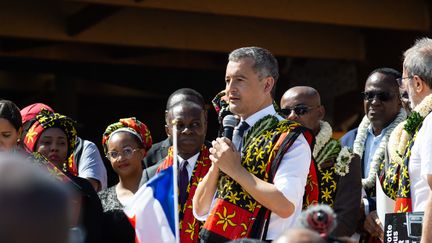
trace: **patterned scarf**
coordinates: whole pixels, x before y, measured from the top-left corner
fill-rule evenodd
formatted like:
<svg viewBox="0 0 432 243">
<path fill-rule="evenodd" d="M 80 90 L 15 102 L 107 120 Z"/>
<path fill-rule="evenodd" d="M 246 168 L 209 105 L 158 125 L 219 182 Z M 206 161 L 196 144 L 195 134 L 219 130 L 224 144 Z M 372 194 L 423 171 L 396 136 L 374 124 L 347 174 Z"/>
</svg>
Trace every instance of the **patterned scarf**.
<svg viewBox="0 0 432 243">
<path fill-rule="evenodd" d="M 43 108 L 35 117 L 35 121 L 30 127 L 26 134 L 25 134 L 23 143 L 26 149 L 30 152 L 35 152 L 37 148 L 36 147 L 38 140 L 42 134 L 46 129 L 53 128 L 60 128 L 64 132 L 66 136 L 68 149 L 67 154 L 68 159 L 73 152 L 76 144 L 77 132 L 75 128 L 75 121 L 65 116 L 58 113 L 51 112 Z M 77 170 L 76 165 L 73 161 L 67 159 L 64 163 L 62 168 L 64 172 L 68 172 L 76 176 L 78 174 Z M 56 166 L 61 167 L 61 164 Z"/>
<path fill-rule="evenodd" d="M 199 242 L 198 234 L 202 226 L 201 222 L 195 219 L 193 215 L 192 208 L 192 200 L 199 182 L 200 182 L 207 173 L 210 167 L 212 162 L 209 158 L 209 152 L 208 148 L 204 145 L 202 145 L 199 156 L 193 170 L 192 175 L 187 188 L 188 197 L 186 201 L 183 205 L 179 205 L 180 221 L 180 242 Z M 166 158 L 158 168 L 157 173 L 173 165 L 173 147 L 171 146 L 168 151 L 168 154 Z"/>
<path fill-rule="evenodd" d="M 265 228 L 270 216 L 270 212 L 252 197 L 236 182 L 227 175 L 221 175 L 219 183 L 215 205 L 212 210 L 200 233 L 201 238 L 205 240 L 224 241 L 242 238 L 246 237 L 251 238 L 259 238 L 265 234 Z M 257 122 L 248 132 L 244 140 L 242 162 L 242 166 L 247 169 L 250 173 L 263 180 L 272 183 L 279 164 L 283 156 L 295 140 L 301 133 L 310 143 L 314 136 L 297 123 L 285 120 L 280 122 L 275 116 L 266 116 Z"/>
</svg>

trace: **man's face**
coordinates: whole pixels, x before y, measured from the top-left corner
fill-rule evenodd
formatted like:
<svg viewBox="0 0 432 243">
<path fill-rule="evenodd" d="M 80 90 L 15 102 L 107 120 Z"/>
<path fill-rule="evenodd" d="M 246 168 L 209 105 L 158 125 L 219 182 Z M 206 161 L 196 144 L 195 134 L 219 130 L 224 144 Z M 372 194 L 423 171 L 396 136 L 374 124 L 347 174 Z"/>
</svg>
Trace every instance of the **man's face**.
<svg viewBox="0 0 432 243">
<path fill-rule="evenodd" d="M 393 77 L 383 74 L 379 73 L 374 73 L 367 79 L 364 92 L 365 93 L 364 106 L 365 113 L 371 122 L 374 127 L 379 127 L 384 128 L 390 124 L 395 118 L 399 112 L 401 106 L 401 102 L 399 98 L 399 89 L 397 85 L 396 80 L 393 80 Z"/>
<path fill-rule="evenodd" d="M 304 94 L 300 94 L 295 91 L 289 91 L 281 98 L 281 107 L 282 111 L 288 120 L 292 120 L 300 123 L 304 126 L 312 130 L 319 130 L 319 121 L 324 117 L 323 111 L 323 107 L 319 103 L 318 99 L 312 99 Z"/>
<path fill-rule="evenodd" d="M 202 108 L 195 104 L 190 103 L 186 103 L 177 105 L 171 109 L 168 113 L 168 119 L 167 132 L 171 137 L 173 134 L 173 121 L 176 121 L 177 125 L 178 146 L 179 154 L 183 159 L 188 159 L 200 151 L 200 149 L 205 139 L 207 127 L 207 122 L 205 118 L 205 113 Z"/>
<path fill-rule="evenodd" d="M 418 105 L 420 102 L 417 94 L 415 91 L 413 84 L 412 79 L 409 75 L 407 71 L 405 69 L 403 70 L 402 79 L 403 77 L 402 82 L 401 90 L 406 91 L 408 95 L 409 103 L 412 110 L 416 105 Z"/>
<path fill-rule="evenodd" d="M 244 118 L 246 118 L 258 111 L 262 108 L 266 101 L 266 84 L 265 79 L 260 79 L 259 74 L 253 70 L 254 61 L 249 58 L 244 58 L 236 62 L 230 61 L 227 65 L 225 81 L 226 83 L 226 94 L 229 100 L 229 105 L 230 111 Z"/>
</svg>

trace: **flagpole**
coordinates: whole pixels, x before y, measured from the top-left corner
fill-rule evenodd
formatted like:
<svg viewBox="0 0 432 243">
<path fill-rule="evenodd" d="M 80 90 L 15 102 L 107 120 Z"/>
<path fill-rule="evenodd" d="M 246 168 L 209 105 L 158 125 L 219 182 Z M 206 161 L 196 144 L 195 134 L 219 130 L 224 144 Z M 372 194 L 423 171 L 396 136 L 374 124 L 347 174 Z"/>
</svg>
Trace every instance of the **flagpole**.
<svg viewBox="0 0 432 243">
<path fill-rule="evenodd" d="M 174 192 L 174 206 L 175 226 L 175 235 L 176 243 L 180 243 L 179 226 L 179 218 L 178 193 L 178 163 L 178 157 L 177 136 L 177 120 L 174 120 L 173 123 L 173 135 L 172 133 L 173 139 L 173 180 L 174 186 L 173 184 Z"/>
</svg>

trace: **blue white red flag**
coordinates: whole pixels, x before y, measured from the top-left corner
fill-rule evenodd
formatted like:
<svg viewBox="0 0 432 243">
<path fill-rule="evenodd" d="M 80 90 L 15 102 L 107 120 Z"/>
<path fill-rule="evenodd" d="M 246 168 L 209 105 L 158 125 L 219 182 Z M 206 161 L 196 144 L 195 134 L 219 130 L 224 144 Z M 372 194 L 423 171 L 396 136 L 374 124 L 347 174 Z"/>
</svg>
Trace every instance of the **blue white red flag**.
<svg viewBox="0 0 432 243">
<path fill-rule="evenodd" d="M 173 168 L 172 166 L 159 173 L 137 191 L 132 200 L 124 210 L 135 229 L 137 243 L 154 243 L 177 242 L 176 237 L 178 230 L 178 223 L 176 223 L 176 215 L 177 211 L 175 210 L 177 203 L 174 199 L 174 181 Z"/>
</svg>

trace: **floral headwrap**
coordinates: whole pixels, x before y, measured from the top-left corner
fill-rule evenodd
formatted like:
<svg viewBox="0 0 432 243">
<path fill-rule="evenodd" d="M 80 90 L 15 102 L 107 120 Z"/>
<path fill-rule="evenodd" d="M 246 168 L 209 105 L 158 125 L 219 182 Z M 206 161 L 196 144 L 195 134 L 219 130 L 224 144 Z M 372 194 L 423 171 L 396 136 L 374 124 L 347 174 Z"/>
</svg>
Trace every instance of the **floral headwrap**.
<svg viewBox="0 0 432 243">
<path fill-rule="evenodd" d="M 120 119 L 119 122 L 114 123 L 108 126 L 103 134 L 102 140 L 102 144 L 106 155 L 107 151 L 107 144 L 111 136 L 117 132 L 124 131 L 128 132 L 132 134 L 138 138 L 147 152 L 152 146 L 152 139 L 150 131 L 145 124 L 141 122 L 134 117 L 128 118 Z"/>
<path fill-rule="evenodd" d="M 60 129 L 65 132 L 67 138 L 68 144 L 68 156 L 72 153 L 75 147 L 76 142 L 77 132 L 75 128 L 75 122 L 70 118 L 60 114 L 51 112 L 45 109 L 42 109 L 41 112 L 36 115 L 36 120 L 25 135 L 24 143 L 30 151 L 35 151 L 35 147 L 40 136 L 46 129 L 55 127 Z"/>
<path fill-rule="evenodd" d="M 67 157 L 69 158 L 73 152 L 76 144 L 77 132 L 75 126 L 75 121 L 68 117 L 57 113 L 51 112 L 43 108 L 35 117 L 35 121 L 30 127 L 26 134 L 25 134 L 23 143 L 28 150 L 35 153 L 37 142 L 41 135 L 46 129 L 51 128 L 59 128 L 65 133 L 68 145 Z M 74 172 L 73 165 L 71 164 L 66 167 L 70 172 Z"/>
</svg>

